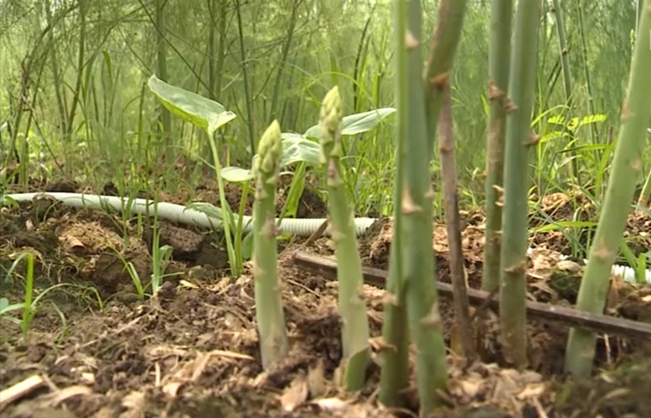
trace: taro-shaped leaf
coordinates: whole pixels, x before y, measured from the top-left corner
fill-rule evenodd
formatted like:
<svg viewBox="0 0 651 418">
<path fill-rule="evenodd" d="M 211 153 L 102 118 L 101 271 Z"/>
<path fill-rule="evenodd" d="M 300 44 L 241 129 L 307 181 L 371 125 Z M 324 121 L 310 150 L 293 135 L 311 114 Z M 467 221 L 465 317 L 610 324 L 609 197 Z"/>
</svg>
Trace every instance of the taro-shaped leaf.
<svg viewBox="0 0 651 418">
<path fill-rule="evenodd" d="M 291 133 L 281 133 L 283 150 L 280 165 L 282 168 L 297 162 L 304 162 L 310 165 L 318 165 L 320 162 L 320 146 L 318 143 L 308 139 L 299 134 Z M 242 168 L 233 166 L 223 168 L 220 172 L 223 178 L 227 181 L 237 183 L 253 180 L 254 176 L 252 170 Z"/>
<path fill-rule="evenodd" d="M 220 172 L 222 178 L 229 182 L 236 183 L 241 183 L 253 180 L 254 176 L 252 170 L 242 168 L 234 166 L 229 166 L 223 168 Z"/>
<path fill-rule="evenodd" d="M 376 110 L 344 116 L 341 123 L 342 129 L 341 135 L 353 135 L 369 131 L 377 126 L 384 119 L 395 112 L 396 108 L 382 108 Z M 309 128 L 303 136 L 308 137 L 320 138 L 320 128 L 318 124 Z"/>
<path fill-rule="evenodd" d="M 203 129 L 208 135 L 212 135 L 218 128 L 234 119 L 237 116 L 231 112 L 226 110 L 221 104 L 194 93 L 166 83 L 158 78 L 153 74 L 148 81 L 149 88 L 169 111 L 186 121 L 191 123 Z"/>
<path fill-rule="evenodd" d="M 320 145 L 318 141 L 320 134 L 319 125 L 315 125 L 306 131 L 303 135 L 295 133 L 281 133 L 283 150 L 280 165 L 283 168 L 297 162 L 304 162 L 309 165 L 316 165 L 320 164 Z M 344 117 L 342 121 L 342 135 L 352 135 L 369 131 L 375 127 L 384 119 L 396 111 L 394 108 L 383 108 L 377 110 L 351 115 Z M 251 170 L 235 167 L 225 167 L 220 172 L 223 178 L 230 182 L 238 183 L 251 180 L 254 178 Z"/>
<path fill-rule="evenodd" d="M 299 134 L 289 133 L 283 133 L 282 136 L 283 152 L 281 160 L 281 167 L 285 167 L 293 163 L 300 162 L 305 162 L 311 165 L 318 165 L 320 162 L 320 145 L 316 142 L 310 140 Z"/>
</svg>

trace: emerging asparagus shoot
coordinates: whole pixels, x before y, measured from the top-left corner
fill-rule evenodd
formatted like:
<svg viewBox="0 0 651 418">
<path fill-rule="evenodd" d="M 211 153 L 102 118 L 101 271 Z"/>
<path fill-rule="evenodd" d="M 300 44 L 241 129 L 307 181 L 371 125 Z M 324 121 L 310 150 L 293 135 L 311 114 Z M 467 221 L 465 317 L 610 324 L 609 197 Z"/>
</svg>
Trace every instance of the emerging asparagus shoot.
<svg viewBox="0 0 651 418">
<path fill-rule="evenodd" d="M 276 188 L 282 151 L 281 133 L 279 123 L 275 120 L 263 134 L 258 146 L 258 153 L 253 164 L 255 179 L 255 198 L 253 210 L 254 234 L 253 265 L 253 274 L 255 282 L 255 294 L 256 312 L 260 341 L 261 354 L 263 366 L 266 370 L 279 359 L 287 354 L 288 348 L 287 335 L 282 302 L 281 291 L 278 278 L 275 209 Z"/>
<path fill-rule="evenodd" d="M 369 348 L 369 329 L 365 302 L 363 296 L 363 278 L 354 223 L 354 215 L 348 201 L 347 191 L 341 169 L 341 159 L 343 150 L 341 142 L 341 121 L 343 116 L 338 88 L 334 87 L 326 95 L 322 103 L 320 121 L 322 160 L 325 164 L 331 237 L 334 243 L 337 262 L 337 275 L 339 287 L 339 309 L 342 320 L 342 341 L 343 353 L 342 364 L 344 387 L 351 392 L 362 388 L 370 355 Z"/>
</svg>

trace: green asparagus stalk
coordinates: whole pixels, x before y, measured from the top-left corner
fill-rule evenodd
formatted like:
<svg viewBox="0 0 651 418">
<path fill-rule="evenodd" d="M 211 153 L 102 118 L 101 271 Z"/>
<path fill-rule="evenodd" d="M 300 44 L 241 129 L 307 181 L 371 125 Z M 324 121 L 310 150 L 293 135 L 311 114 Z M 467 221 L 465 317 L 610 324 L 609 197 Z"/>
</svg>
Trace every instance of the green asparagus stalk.
<svg viewBox="0 0 651 418">
<path fill-rule="evenodd" d="M 406 65 L 397 67 L 404 71 L 397 75 L 402 81 L 402 86 L 407 88 L 405 105 L 409 114 L 406 121 L 405 156 L 397 162 L 404 165 L 405 182 L 402 186 L 402 198 L 399 203 L 403 219 L 401 230 L 396 232 L 404 238 L 401 245 L 409 327 L 416 349 L 416 377 L 419 396 L 421 416 L 428 416 L 442 401 L 439 394 L 447 389 L 447 372 L 446 347 L 444 342 L 435 283 L 435 269 L 433 251 L 432 214 L 434 193 L 431 188 L 429 167 L 432 157 L 432 144 L 427 129 L 423 75 L 423 62 L 421 48 L 422 38 L 422 7 L 420 1 L 413 0 L 406 3 L 406 12 L 400 16 L 406 19 L 406 31 L 395 36 L 406 36 Z M 401 4 L 405 0 L 396 0 Z"/>
<path fill-rule="evenodd" d="M 513 52 L 511 62 L 509 91 L 515 108 L 507 117 L 504 176 L 505 194 L 503 217 L 503 237 L 501 251 L 500 323 L 507 361 L 517 367 L 527 366 L 526 301 L 526 262 L 528 219 L 528 157 L 529 147 L 534 144 L 530 125 L 531 113 L 533 105 L 537 59 L 537 44 L 541 13 L 541 4 L 537 0 L 519 1 L 515 20 L 515 31 Z"/>
<path fill-rule="evenodd" d="M 444 92 L 450 84 L 450 73 L 452 69 L 455 55 L 461 36 L 467 0 L 441 0 L 438 10 L 438 19 L 424 73 L 426 93 L 426 97 L 427 130 L 430 140 L 430 152 L 432 152 L 437 132 L 438 117 L 444 98 Z"/>
<path fill-rule="evenodd" d="M 512 13 L 512 0 L 492 0 L 491 9 L 489 64 L 489 85 L 488 98 L 490 102 L 486 165 L 487 176 L 486 181 L 486 219 L 485 242 L 482 289 L 491 292 L 497 292 L 499 288 L 502 216 L 502 206 L 500 191 L 503 185 L 504 137 L 506 128 L 507 100 L 511 43 Z"/>
<path fill-rule="evenodd" d="M 382 332 L 383 346 L 380 353 L 382 360 L 379 400 L 385 407 L 402 407 L 404 399 L 401 394 L 408 387 L 409 371 L 408 357 L 410 338 L 409 334 L 403 275 L 401 274 L 402 256 L 400 251 L 402 240 L 396 230 L 401 223 L 399 210 L 394 210 L 394 233 L 391 245 L 389 259 L 390 266 L 387 281 L 387 299 L 384 305 L 384 319 Z"/>
<path fill-rule="evenodd" d="M 646 130 L 651 109 L 651 91 L 648 87 L 648 78 L 651 73 L 651 57 L 645 37 L 641 36 L 636 39 L 627 95 L 622 111 L 621 118 L 622 123 L 613 160 L 612 173 L 607 186 L 605 199 L 587 265 L 580 287 L 577 302 L 577 309 L 592 313 L 603 313 L 609 286 L 611 268 L 617 254 L 621 236 L 625 228 L 635 189 L 636 180 L 641 174 L 643 149 L 646 142 Z M 589 376 L 592 370 L 595 351 L 596 336 L 594 332 L 578 329 L 571 329 L 567 345 L 565 363 L 565 370 L 581 378 Z M 651 33 L 651 0 L 646 0 L 642 9 L 639 33 L 646 34 Z"/>
<path fill-rule="evenodd" d="M 255 282 L 255 292 L 256 314 L 260 339 L 260 344 L 263 367 L 267 369 L 288 352 L 287 334 L 282 303 L 281 291 L 278 276 L 275 213 L 276 186 L 278 177 L 282 150 L 281 133 L 279 123 L 275 121 L 267 128 L 260 141 L 258 147 L 258 153 L 254 161 L 253 168 L 255 176 L 255 198 L 253 210 L 254 234 L 253 263 L 253 274 Z"/>
<path fill-rule="evenodd" d="M 380 355 L 382 362 L 379 399 L 384 406 L 394 408 L 402 406 L 404 399 L 401 395 L 408 385 L 409 371 L 408 362 L 409 338 L 404 284 L 402 246 L 403 241 L 402 212 L 400 206 L 405 168 L 404 161 L 405 146 L 409 114 L 407 107 L 407 83 L 406 70 L 407 56 L 406 39 L 403 35 L 406 31 L 406 3 L 398 1 L 394 3 L 395 9 L 395 37 L 396 57 L 395 61 L 397 78 L 395 77 L 397 118 L 398 122 L 396 127 L 397 147 L 395 156 L 396 168 L 394 182 L 393 235 L 390 249 L 389 270 L 387 281 L 387 297 L 384 306 L 384 318 L 382 332 L 383 345 Z"/>
<path fill-rule="evenodd" d="M 450 74 L 461 35 L 467 0 L 441 0 L 438 10 L 438 21 L 434 34 L 424 75 L 427 121 L 430 153 L 438 133 L 446 221 L 450 254 L 450 267 L 454 293 L 454 302 L 457 327 L 464 357 L 470 362 L 474 359 L 475 352 L 472 341 L 472 333 L 461 244 L 460 223 L 458 208 L 456 163 L 455 162 L 451 102 Z"/>
<path fill-rule="evenodd" d="M 325 163 L 328 195 L 331 235 L 334 244 L 337 261 L 337 275 L 339 287 L 339 310 L 343 321 L 342 330 L 342 343 L 343 351 L 342 368 L 345 388 L 350 391 L 362 389 L 370 355 L 369 348 L 369 329 L 365 302 L 363 296 L 363 277 L 354 224 L 354 215 L 348 201 L 347 190 L 342 176 L 341 159 L 343 151 L 341 140 L 341 122 L 343 115 L 338 87 L 334 87 L 326 95 L 322 103 L 320 117 L 322 161 Z"/>
</svg>

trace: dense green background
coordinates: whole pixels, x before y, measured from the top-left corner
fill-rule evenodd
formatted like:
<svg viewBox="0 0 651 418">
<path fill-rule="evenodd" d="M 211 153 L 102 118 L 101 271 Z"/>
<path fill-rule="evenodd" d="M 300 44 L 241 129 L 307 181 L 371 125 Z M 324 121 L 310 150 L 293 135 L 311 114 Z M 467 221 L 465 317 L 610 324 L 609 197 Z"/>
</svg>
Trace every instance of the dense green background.
<svg viewBox="0 0 651 418">
<path fill-rule="evenodd" d="M 107 0 L 0 0 L 1 88 L 0 123 L 20 121 L 16 142 L 20 153 L 27 134 L 31 163 L 43 168 L 52 177 L 74 178 L 99 189 L 111 179 L 122 193 L 134 183 L 120 178 L 123 172 L 162 174 L 173 191 L 176 187 L 175 164 L 168 159 L 184 155 L 193 160 L 208 157 L 205 137 L 201 132 L 171 116 L 171 134 L 166 139 L 158 135 L 160 105 L 144 84 L 153 73 L 173 84 L 217 100 L 239 117 L 219 131 L 226 163 L 250 166 L 250 138 L 257 138 L 275 117 L 285 131 L 302 132 L 317 122 L 321 98 L 334 83 L 339 83 L 346 114 L 393 105 L 392 25 L 393 7 L 392 1 L 300 0 L 240 1 L 230 0 Z M 574 99 L 572 117 L 589 117 L 586 74 L 590 80 L 596 114 L 605 114 L 605 121 L 583 126 L 577 132 L 577 145 L 606 144 L 610 125 L 616 136 L 619 116 L 630 67 L 632 31 L 635 27 L 635 2 L 617 0 L 561 1 L 567 30 Z M 455 66 L 453 82 L 454 118 L 462 204 L 476 207 L 482 204 L 487 111 L 489 1 L 471 1 Z M 549 133 L 560 127 L 549 123 L 549 117 L 563 115 L 564 93 L 557 34 L 550 1 L 546 2 L 540 42 L 534 129 L 544 136 L 539 149 L 531 154 L 533 190 L 540 195 L 568 188 L 567 153 L 557 153 L 567 147 L 567 140 Z M 347 150 L 358 158 L 349 160 L 349 183 L 359 214 L 372 208 L 390 214 L 395 118 L 391 116 L 381 128 L 348 140 Z M 568 180 L 590 191 L 602 151 L 594 149 L 578 153 L 584 175 Z M 425 2 L 427 34 L 436 22 L 436 1 Z M 2 163 L 10 162 L 7 126 L 2 129 Z M 579 20 L 579 5 L 583 6 L 583 26 Z M 157 163 L 166 155 L 166 164 Z"/>
</svg>

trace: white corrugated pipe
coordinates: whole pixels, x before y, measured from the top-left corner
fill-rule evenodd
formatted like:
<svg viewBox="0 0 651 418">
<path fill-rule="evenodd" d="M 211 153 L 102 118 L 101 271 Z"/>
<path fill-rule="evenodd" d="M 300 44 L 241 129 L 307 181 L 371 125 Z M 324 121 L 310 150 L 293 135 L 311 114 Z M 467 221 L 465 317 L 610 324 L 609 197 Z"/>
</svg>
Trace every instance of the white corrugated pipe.
<svg viewBox="0 0 651 418">
<path fill-rule="evenodd" d="M 88 208 L 101 209 L 109 207 L 119 211 L 127 206 L 132 214 L 153 214 L 153 201 L 145 199 L 132 199 L 113 196 L 91 195 L 77 193 L 49 192 L 43 193 L 30 193 L 8 194 L 7 197 L 16 201 L 27 201 L 32 200 L 36 197 L 45 195 L 53 197 L 67 206 L 82 208 Z M 158 216 L 162 219 L 182 224 L 198 226 L 208 228 L 219 228 L 222 223 L 221 218 L 212 216 L 200 211 L 181 205 L 164 202 L 157 202 Z M 321 226 L 326 219 L 313 219 L 305 218 L 299 219 L 287 218 L 282 220 L 280 227 L 281 231 L 301 236 L 309 236 Z M 630 282 L 635 282 L 635 271 L 630 266 L 614 265 L 612 269 L 613 274 L 621 275 L 624 279 Z M 377 219 L 373 218 L 354 218 L 356 230 L 358 235 L 366 231 Z M 252 228 L 252 217 L 243 215 L 243 223 L 245 232 L 250 232 Z M 646 282 L 651 284 L 651 270 L 646 270 Z M 0 203 L 5 203 L 6 199 L 0 196 Z M 330 235 L 327 229 L 324 234 Z"/>
<path fill-rule="evenodd" d="M 16 201 L 29 201 L 39 196 L 50 196 L 68 206 L 80 208 L 103 209 L 109 207 L 119 211 L 127 207 L 132 214 L 153 214 L 154 201 L 146 199 L 133 199 L 111 196 L 56 192 L 45 192 L 43 193 L 30 193 L 8 194 L 7 197 Z M 221 217 L 211 216 L 201 211 L 181 205 L 164 202 L 157 202 L 158 218 L 187 225 L 192 225 L 207 228 L 219 228 L 222 223 Z M 325 219 L 313 219 L 309 218 L 301 219 L 286 218 L 282 220 L 280 227 L 282 231 L 301 236 L 309 236 L 322 225 Z M 361 234 L 377 220 L 373 218 L 355 218 L 356 233 Z M 243 223 L 245 232 L 251 232 L 253 225 L 251 216 L 243 216 Z M 0 202 L 7 201 L 0 197 Z M 326 236 L 330 232 L 326 230 Z"/>
</svg>

